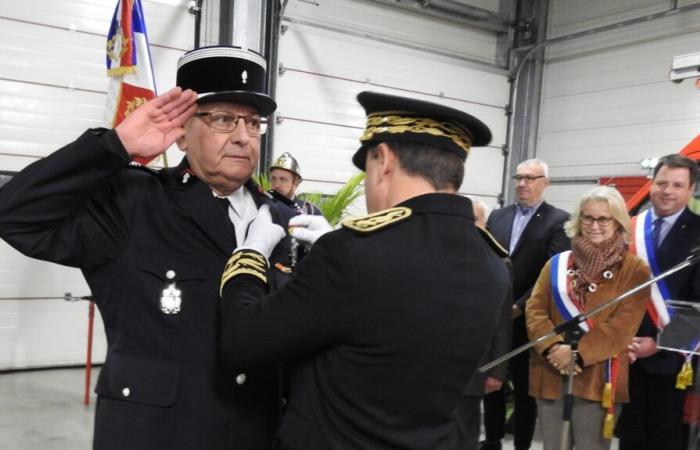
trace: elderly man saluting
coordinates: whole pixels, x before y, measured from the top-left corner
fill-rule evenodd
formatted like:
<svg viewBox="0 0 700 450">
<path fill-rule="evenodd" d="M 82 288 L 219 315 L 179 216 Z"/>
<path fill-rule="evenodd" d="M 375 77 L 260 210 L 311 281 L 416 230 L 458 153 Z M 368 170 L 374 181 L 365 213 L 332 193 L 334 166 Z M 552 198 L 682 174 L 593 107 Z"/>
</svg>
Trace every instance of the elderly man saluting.
<svg viewBox="0 0 700 450">
<path fill-rule="evenodd" d="M 258 205 L 271 203 L 249 180 L 259 158 L 260 137 L 265 131 L 266 117 L 276 109 L 275 102 L 261 91 L 265 77 L 265 61 L 259 55 L 233 47 L 210 47 L 190 51 L 178 61 L 177 87 L 132 112 L 116 129 L 91 129 L 69 145 L 27 167 L 0 191 L 0 228 L 2 237 L 15 248 L 29 256 L 81 268 L 104 320 L 108 346 L 106 360 L 98 381 L 94 441 L 96 450 L 155 449 L 180 450 L 241 450 L 269 448 L 277 408 L 275 371 L 233 374 L 218 353 L 218 291 L 222 268 L 235 247 L 245 239 L 248 225 L 256 217 Z M 186 154 L 179 166 L 158 172 L 129 165 L 134 157 L 150 158 L 164 152 L 174 141 Z M 285 207 L 269 206 L 276 221 L 286 227 Z M 289 251 L 280 244 L 270 260 L 283 262 Z"/>
<path fill-rule="evenodd" d="M 367 174 L 365 183 L 368 217 L 346 221 L 342 228 L 319 237 L 293 279 L 281 290 L 268 295 L 267 255 L 274 241 L 264 238 L 283 231 L 259 214 L 244 245 L 230 259 L 222 281 L 222 349 L 230 364 L 239 371 L 284 360 L 294 361 L 287 405 L 278 434 L 281 449 L 458 449 L 458 432 L 455 411 L 463 389 L 483 353 L 495 329 L 501 305 L 508 293 L 509 271 L 486 234 L 475 227 L 470 200 L 455 194 L 463 180 L 464 162 L 471 145 L 487 145 L 491 133 L 481 121 L 461 111 L 431 103 L 364 91 L 357 96 L 369 118 L 353 163 Z M 313 230 L 318 237 L 324 230 Z"/>
</svg>

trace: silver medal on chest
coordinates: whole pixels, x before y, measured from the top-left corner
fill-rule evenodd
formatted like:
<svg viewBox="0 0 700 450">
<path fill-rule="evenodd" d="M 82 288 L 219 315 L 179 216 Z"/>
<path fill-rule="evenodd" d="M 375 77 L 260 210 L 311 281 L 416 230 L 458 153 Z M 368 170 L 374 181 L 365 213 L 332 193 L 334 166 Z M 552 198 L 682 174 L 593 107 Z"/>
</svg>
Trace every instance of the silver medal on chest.
<svg viewBox="0 0 700 450">
<path fill-rule="evenodd" d="M 182 302 L 181 291 L 176 287 L 175 283 L 171 283 L 164 288 L 161 295 L 160 302 L 160 309 L 164 314 L 168 314 L 170 315 L 179 313 L 181 310 L 181 300 Z"/>
</svg>

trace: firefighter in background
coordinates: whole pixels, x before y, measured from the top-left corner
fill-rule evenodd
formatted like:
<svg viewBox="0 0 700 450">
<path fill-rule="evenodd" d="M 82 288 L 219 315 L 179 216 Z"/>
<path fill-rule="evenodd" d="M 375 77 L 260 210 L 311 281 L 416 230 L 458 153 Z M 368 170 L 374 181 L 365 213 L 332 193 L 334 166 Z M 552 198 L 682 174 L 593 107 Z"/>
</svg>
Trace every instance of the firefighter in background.
<svg viewBox="0 0 700 450">
<path fill-rule="evenodd" d="M 297 197 L 296 191 L 302 179 L 298 162 L 291 154 L 286 151 L 273 162 L 270 172 L 271 194 L 278 200 L 295 210 L 300 214 L 321 215 L 320 209 L 311 203 Z"/>
</svg>

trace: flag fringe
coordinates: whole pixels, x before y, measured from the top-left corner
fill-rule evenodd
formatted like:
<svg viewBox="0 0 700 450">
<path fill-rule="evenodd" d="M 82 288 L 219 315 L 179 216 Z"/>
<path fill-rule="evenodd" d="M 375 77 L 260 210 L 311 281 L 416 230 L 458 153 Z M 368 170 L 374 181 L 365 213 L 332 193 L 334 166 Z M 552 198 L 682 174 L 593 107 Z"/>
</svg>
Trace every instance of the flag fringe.
<svg viewBox="0 0 700 450">
<path fill-rule="evenodd" d="M 133 66 L 126 66 L 122 67 L 119 67 L 107 70 L 107 74 L 112 77 L 117 76 L 122 76 L 128 74 L 132 74 L 136 73 L 136 68 Z"/>
</svg>

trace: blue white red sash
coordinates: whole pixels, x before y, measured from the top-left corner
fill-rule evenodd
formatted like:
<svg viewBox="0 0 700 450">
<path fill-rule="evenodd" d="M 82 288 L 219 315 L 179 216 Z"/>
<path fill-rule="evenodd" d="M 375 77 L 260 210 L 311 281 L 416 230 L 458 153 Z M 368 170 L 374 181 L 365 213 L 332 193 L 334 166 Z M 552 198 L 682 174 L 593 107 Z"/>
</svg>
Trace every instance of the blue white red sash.
<svg viewBox="0 0 700 450">
<path fill-rule="evenodd" d="M 551 288 L 554 302 L 560 314 L 565 320 L 569 320 L 582 312 L 581 303 L 574 297 L 569 278 L 572 267 L 570 260 L 571 251 L 566 251 L 552 256 L 550 272 Z M 588 319 L 578 325 L 587 333 L 592 327 L 592 322 Z"/>
<path fill-rule="evenodd" d="M 638 256 L 648 264 L 654 277 L 662 272 L 658 264 L 652 237 L 652 215 L 649 209 L 632 218 L 633 238 L 630 243 L 630 251 Z M 651 285 L 651 297 L 650 301 L 647 305 L 647 310 L 652 320 L 658 328 L 662 328 L 670 322 L 670 317 L 665 303 L 670 297 L 669 291 L 664 280 L 660 280 Z"/>
<path fill-rule="evenodd" d="M 570 257 L 572 251 L 565 251 L 554 256 L 551 261 L 550 274 L 551 290 L 555 305 L 563 318 L 567 321 L 583 312 L 582 305 L 573 293 L 571 282 L 573 271 L 573 262 Z M 605 439 L 612 439 L 614 427 L 615 394 L 618 370 L 618 360 L 616 356 L 605 361 L 604 384 L 601 400 L 602 405 L 606 410 L 603 427 L 602 434 Z M 592 320 L 588 319 L 578 324 L 585 332 L 589 332 L 594 326 Z"/>
</svg>

